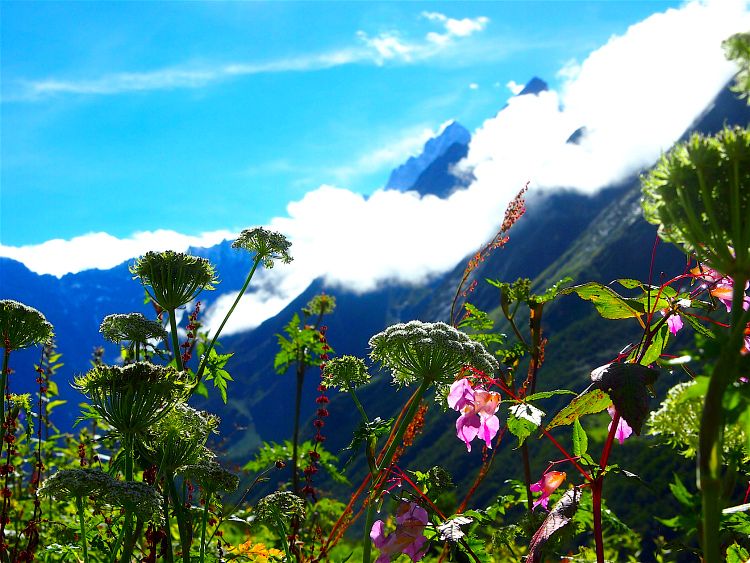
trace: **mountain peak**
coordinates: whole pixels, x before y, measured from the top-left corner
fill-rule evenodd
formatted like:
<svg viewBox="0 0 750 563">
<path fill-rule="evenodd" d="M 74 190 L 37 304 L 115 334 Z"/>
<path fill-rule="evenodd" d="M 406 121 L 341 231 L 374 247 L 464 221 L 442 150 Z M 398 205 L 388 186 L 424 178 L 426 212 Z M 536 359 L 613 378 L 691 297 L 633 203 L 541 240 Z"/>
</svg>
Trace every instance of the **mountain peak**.
<svg viewBox="0 0 750 563">
<path fill-rule="evenodd" d="M 548 91 L 548 86 L 546 82 L 537 77 L 532 77 L 527 83 L 523 89 L 516 96 L 520 96 L 532 94 L 536 95 L 544 91 Z"/>
<path fill-rule="evenodd" d="M 458 122 L 452 121 L 443 127 L 437 136 L 428 140 L 425 144 L 421 154 L 410 158 L 402 165 L 393 170 L 386 185 L 386 189 L 394 189 L 403 191 L 411 189 L 420 176 L 435 160 L 439 158 L 453 145 L 457 144 L 467 146 L 471 138 L 470 132 Z"/>
</svg>

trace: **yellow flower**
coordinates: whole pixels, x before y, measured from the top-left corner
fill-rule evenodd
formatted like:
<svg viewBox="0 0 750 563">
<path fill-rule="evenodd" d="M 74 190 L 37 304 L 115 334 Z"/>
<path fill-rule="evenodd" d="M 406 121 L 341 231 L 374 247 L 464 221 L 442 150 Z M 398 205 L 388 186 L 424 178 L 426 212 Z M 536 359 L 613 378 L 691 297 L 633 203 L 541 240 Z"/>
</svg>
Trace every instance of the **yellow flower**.
<svg viewBox="0 0 750 563">
<path fill-rule="evenodd" d="M 262 543 L 255 544 L 252 540 L 248 540 L 248 541 L 237 546 L 229 549 L 229 551 L 234 552 L 239 555 L 243 555 L 255 563 L 268 563 L 274 561 L 281 561 L 284 555 L 283 551 L 273 548 L 268 548 Z"/>
</svg>

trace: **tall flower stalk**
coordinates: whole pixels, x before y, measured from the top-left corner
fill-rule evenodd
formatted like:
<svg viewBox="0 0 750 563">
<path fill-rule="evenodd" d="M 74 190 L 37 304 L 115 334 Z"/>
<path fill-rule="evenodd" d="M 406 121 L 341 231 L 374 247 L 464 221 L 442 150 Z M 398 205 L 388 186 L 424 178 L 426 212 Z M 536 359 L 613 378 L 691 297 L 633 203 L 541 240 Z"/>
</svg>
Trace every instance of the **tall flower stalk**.
<svg viewBox="0 0 750 563">
<path fill-rule="evenodd" d="M 745 285 L 750 278 L 750 205 L 750 129 L 726 128 L 713 138 L 695 135 L 663 157 L 658 166 L 643 182 L 644 212 L 647 219 L 659 225 L 659 234 L 666 240 L 683 246 L 712 268 L 734 280 L 729 331 L 723 336 L 720 355 L 711 372 L 711 377 L 705 397 L 699 437 L 698 460 L 698 479 L 702 497 L 702 544 L 705 562 L 718 562 L 722 559 L 719 533 L 722 505 L 723 431 L 726 414 L 722 403 L 729 387 L 741 374 L 738 369 L 745 328 L 750 318 L 750 313 L 744 310 L 745 298 Z"/>
<path fill-rule="evenodd" d="M 87 373 L 75 378 L 73 385 L 90 400 L 94 411 L 116 430 L 122 440 L 126 481 L 130 482 L 134 481 L 134 459 L 136 439 L 145 433 L 149 428 L 168 414 L 177 402 L 184 398 L 188 384 L 184 372 L 177 372 L 172 367 L 159 366 L 144 362 L 139 362 L 122 367 L 102 365 L 96 366 Z M 121 561 L 125 562 L 130 560 L 133 545 L 132 524 L 132 511 L 125 505 L 124 544 Z"/>
<path fill-rule="evenodd" d="M 151 299 L 160 307 L 168 312 L 173 354 L 178 371 L 182 371 L 184 367 L 179 350 L 176 316 L 176 310 L 190 302 L 203 290 L 213 290 L 218 282 L 213 265 L 206 259 L 174 251 L 149 252 L 137 260 L 130 270 L 135 278 L 139 278 Z"/>
<path fill-rule="evenodd" d="M 470 339 L 467 335 L 444 323 L 427 323 L 419 321 L 412 321 L 408 323 L 394 325 L 370 338 L 371 359 L 390 370 L 395 384 L 401 386 L 419 383 L 382 454 L 375 463 L 371 487 L 367 502 L 363 547 L 363 563 L 370 563 L 372 547 L 370 535 L 374 520 L 374 512 L 387 474 L 397 450 L 427 391 L 435 385 L 439 396 L 445 398 L 455 377 L 464 366 L 470 366 L 488 374 L 494 373 L 498 368 L 497 362 L 481 344 Z"/>
</svg>

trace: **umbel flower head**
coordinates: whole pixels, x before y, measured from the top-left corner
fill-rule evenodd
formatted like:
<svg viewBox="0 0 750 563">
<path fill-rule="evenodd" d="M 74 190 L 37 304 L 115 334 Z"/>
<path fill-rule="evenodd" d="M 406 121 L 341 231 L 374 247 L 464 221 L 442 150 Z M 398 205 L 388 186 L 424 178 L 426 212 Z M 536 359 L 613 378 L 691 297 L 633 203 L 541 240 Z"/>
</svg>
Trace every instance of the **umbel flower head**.
<svg viewBox="0 0 750 563">
<path fill-rule="evenodd" d="M 322 293 L 323 294 L 316 295 L 311 299 L 303 310 L 303 313 L 309 316 L 320 316 L 332 313 L 335 309 L 336 305 L 336 301 L 335 297 Z"/>
<path fill-rule="evenodd" d="M 53 336 L 53 327 L 45 318 L 43 314 L 35 309 L 13 300 L 0 300 L 0 345 L 7 347 L 11 350 L 16 350 L 43 343 Z"/>
<path fill-rule="evenodd" d="M 144 522 L 151 521 L 157 523 L 162 522 L 162 498 L 156 490 L 145 482 L 123 481 L 113 481 L 103 492 L 103 500 L 108 504 L 121 507 L 133 513 L 137 519 Z"/>
<path fill-rule="evenodd" d="M 365 384 L 371 379 L 363 360 L 353 356 L 346 355 L 340 357 L 334 358 L 326 363 L 322 373 L 323 384 L 328 388 L 338 388 L 342 391 L 347 391 L 351 388 L 355 388 Z"/>
<path fill-rule="evenodd" d="M 258 520 L 265 523 L 276 525 L 279 519 L 290 521 L 297 516 L 300 520 L 305 518 L 305 505 L 303 499 L 290 491 L 278 491 L 260 499 L 257 504 L 254 510 Z"/>
<path fill-rule="evenodd" d="M 148 429 L 144 440 L 139 440 L 136 446 L 139 457 L 144 461 L 146 466 L 157 465 L 162 472 L 172 473 L 181 466 L 200 463 L 211 459 L 213 455 L 205 446 L 210 434 L 216 433 L 220 421 L 218 417 L 204 411 L 197 410 L 184 403 L 177 403 L 175 407 Z"/>
<path fill-rule="evenodd" d="M 239 479 L 236 475 L 225 469 L 218 463 L 213 460 L 209 460 L 196 464 L 186 465 L 178 469 L 178 473 L 184 477 L 192 481 L 197 482 L 204 492 L 208 494 L 212 494 L 218 491 L 233 492 L 239 485 Z"/>
<path fill-rule="evenodd" d="M 98 469 L 71 469 L 69 470 L 59 470 L 44 481 L 38 491 L 39 495 L 50 496 L 59 501 L 85 497 L 92 495 L 97 495 L 105 491 L 117 481 L 108 474 Z"/>
<path fill-rule="evenodd" d="M 695 134 L 687 142 L 679 144 L 668 154 L 662 157 L 654 170 L 642 180 L 644 215 L 648 221 L 659 225 L 659 234 L 663 239 L 683 246 L 712 267 L 730 277 L 740 275 L 747 280 L 750 275 L 750 204 L 750 129 L 726 128 L 713 138 Z"/>
<path fill-rule="evenodd" d="M 74 386 L 90 400 L 95 411 L 109 424 L 122 434 L 132 434 L 142 432 L 166 415 L 185 395 L 189 386 L 184 372 L 178 372 L 169 366 L 160 366 L 145 362 L 138 362 L 123 367 L 117 366 L 99 365 L 74 379 Z"/>
<path fill-rule="evenodd" d="M 107 315 L 103 320 L 100 326 L 100 331 L 106 340 L 116 343 L 127 341 L 132 342 L 145 343 L 149 340 L 153 339 L 162 340 L 168 337 L 166 331 L 161 324 L 155 321 L 147 319 L 143 314 L 136 312 L 125 314 L 115 314 Z"/>
<path fill-rule="evenodd" d="M 255 254 L 257 259 L 262 261 L 264 266 L 269 269 L 274 267 L 274 260 L 278 259 L 287 264 L 294 260 L 288 252 L 291 244 L 283 234 L 260 227 L 243 230 L 237 238 L 232 244 L 232 248 L 243 249 Z"/>
<path fill-rule="evenodd" d="M 470 339 L 468 335 L 442 322 L 432 323 L 417 321 L 411 321 L 407 323 L 392 325 L 384 331 L 373 336 L 369 342 L 371 349 L 371 358 L 389 368 L 396 384 L 405 385 L 424 380 L 444 386 L 449 385 L 462 367 L 468 365 L 491 375 L 498 367 L 497 361 L 481 344 Z"/>
<path fill-rule="evenodd" d="M 214 267 L 207 259 L 173 251 L 149 252 L 138 259 L 130 269 L 135 279 L 139 278 L 144 286 L 150 286 L 150 290 L 146 289 L 153 301 L 165 310 L 172 311 L 190 302 L 203 290 L 213 290 L 218 282 Z"/>
</svg>

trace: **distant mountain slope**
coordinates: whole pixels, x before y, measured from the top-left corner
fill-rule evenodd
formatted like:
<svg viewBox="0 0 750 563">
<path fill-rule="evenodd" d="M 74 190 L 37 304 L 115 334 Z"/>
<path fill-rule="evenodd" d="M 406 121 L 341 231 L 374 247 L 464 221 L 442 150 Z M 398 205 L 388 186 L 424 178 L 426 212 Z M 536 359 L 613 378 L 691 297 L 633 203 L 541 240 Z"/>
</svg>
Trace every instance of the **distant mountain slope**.
<svg viewBox="0 0 750 563">
<path fill-rule="evenodd" d="M 456 144 L 467 146 L 471 137 L 470 132 L 457 122 L 453 121 L 436 137 L 427 141 L 421 154 L 410 158 L 402 165 L 393 170 L 386 184 L 387 189 L 405 190 L 413 189 L 419 177 L 433 162 L 444 154 L 452 145 Z"/>
</svg>

